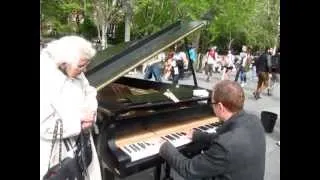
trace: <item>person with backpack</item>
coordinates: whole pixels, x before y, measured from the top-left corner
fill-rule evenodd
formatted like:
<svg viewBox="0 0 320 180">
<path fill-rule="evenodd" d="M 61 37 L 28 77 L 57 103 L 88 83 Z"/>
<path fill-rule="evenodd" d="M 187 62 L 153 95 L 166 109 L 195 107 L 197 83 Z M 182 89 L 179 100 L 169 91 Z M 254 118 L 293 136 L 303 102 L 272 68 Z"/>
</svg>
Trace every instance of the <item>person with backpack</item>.
<svg viewBox="0 0 320 180">
<path fill-rule="evenodd" d="M 236 71 L 235 81 L 237 82 L 240 75 L 241 87 L 245 87 L 244 86 L 246 83 L 247 78 L 246 77 L 246 71 L 248 68 L 246 67 L 247 63 L 248 55 L 247 50 L 247 46 L 242 46 L 242 52 L 240 54 L 240 62 L 238 64 L 237 73 Z"/>
<path fill-rule="evenodd" d="M 195 71 L 197 67 L 197 55 L 196 48 L 191 45 L 189 45 L 188 50 L 189 56 L 190 58 L 192 63 L 189 65 L 189 69 L 190 68 L 192 67 Z"/>
<path fill-rule="evenodd" d="M 271 56 L 273 49 L 271 48 L 267 48 L 264 54 L 263 54 L 259 57 L 255 63 L 256 67 L 256 71 L 258 76 L 258 81 L 256 90 L 253 93 L 254 96 L 256 100 L 262 97 L 260 95 L 263 90 L 268 87 L 269 76 L 271 76 Z"/>
<path fill-rule="evenodd" d="M 271 92 L 274 87 L 277 84 L 275 83 L 280 83 L 280 50 L 278 50 L 276 54 L 271 57 L 271 75 L 272 73 L 270 84 L 268 88 L 268 95 L 271 96 Z"/>
</svg>

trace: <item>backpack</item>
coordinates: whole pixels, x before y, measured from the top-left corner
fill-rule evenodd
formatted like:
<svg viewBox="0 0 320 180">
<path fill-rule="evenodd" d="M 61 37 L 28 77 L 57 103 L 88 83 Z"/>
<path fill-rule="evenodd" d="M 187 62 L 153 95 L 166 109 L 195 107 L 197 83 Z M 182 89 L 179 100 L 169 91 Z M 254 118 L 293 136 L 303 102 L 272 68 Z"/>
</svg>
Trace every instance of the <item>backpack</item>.
<svg viewBox="0 0 320 180">
<path fill-rule="evenodd" d="M 279 56 L 275 55 L 271 57 L 271 68 L 274 69 L 278 69 L 280 66 L 280 60 Z"/>
<path fill-rule="evenodd" d="M 191 60 L 194 62 L 198 59 L 197 58 L 196 50 L 193 48 L 189 50 L 189 55 Z"/>
</svg>

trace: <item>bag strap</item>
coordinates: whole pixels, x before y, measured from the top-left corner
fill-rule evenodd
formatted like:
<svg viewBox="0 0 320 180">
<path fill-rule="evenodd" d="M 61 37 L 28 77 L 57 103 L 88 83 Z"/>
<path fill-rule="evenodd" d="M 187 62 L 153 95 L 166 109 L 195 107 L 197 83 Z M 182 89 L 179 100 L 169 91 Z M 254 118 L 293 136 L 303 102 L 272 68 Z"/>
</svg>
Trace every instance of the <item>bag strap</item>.
<svg viewBox="0 0 320 180">
<path fill-rule="evenodd" d="M 85 132 L 82 128 L 80 134 L 78 141 L 79 139 L 80 145 L 81 147 L 85 147 L 84 142 L 86 139 L 84 138 L 87 134 L 88 135 L 87 133 L 89 133 L 89 136 L 90 136 L 90 132 L 85 131 L 87 132 Z M 83 174 L 85 176 L 89 175 L 88 174 L 88 173 L 87 169 L 89 165 L 87 167 L 85 160 L 84 162 L 85 158 L 86 160 L 85 153 L 81 153 L 82 159 L 81 157 L 82 161 L 81 163 L 84 165 Z M 86 140 L 89 140 L 90 142 L 90 139 L 90 138 Z"/>
<path fill-rule="evenodd" d="M 51 159 L 54 146 L 57 139 L 58 131 L 58 127 L 60 123 L 59 134 L 59 165 L 61 168 L 61 160 L 62 148 L 61 150 L 62 144 L 63 127 L 62 119 L 61 121 L 61 119 L 57 119 L 55 125 L 53 133 L 53 136 L 52 141 L 50 154 L 49 159 L 48 169 L 50 169 Z"/>
</svg>

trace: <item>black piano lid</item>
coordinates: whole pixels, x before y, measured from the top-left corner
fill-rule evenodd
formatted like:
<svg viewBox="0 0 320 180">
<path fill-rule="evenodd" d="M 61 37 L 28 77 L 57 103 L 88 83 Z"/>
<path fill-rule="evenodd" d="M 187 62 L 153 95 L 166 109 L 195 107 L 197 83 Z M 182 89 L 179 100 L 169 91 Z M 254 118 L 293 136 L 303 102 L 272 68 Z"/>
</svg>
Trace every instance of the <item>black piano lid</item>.
<svg viewBox="0 0 320 180">
<path fill-rule="evenodd" d="M 152 57 L 160 53 L 181 40 L 190 34 L 198 30 L 205 25 L 204 21 L 195 21 L 182 23 L 179 21 L 158 32 L 147 37 L 139 41 L 126 43 L 115 47 L 109 48 L 101 52 L 97 53 L 93 60 L 88 67 L 88 72 L 87 70 L 86 75 L 91 85 L 97 88 L 98 91 L 127 73 L 148 60 Z"/>
</svg>

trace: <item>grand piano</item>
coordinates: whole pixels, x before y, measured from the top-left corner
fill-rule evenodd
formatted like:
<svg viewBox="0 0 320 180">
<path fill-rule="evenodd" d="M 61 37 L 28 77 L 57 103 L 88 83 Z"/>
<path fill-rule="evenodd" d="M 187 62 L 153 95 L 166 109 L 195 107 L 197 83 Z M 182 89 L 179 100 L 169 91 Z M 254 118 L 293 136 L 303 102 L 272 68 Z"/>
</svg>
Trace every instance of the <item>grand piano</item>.
<svg viewBox="0 0 320 180">
<path fill-rule="evenodd" d="M 98 89 L 98 111 L 97 122 L 99 134 L 94 137 L 102 170 L 103 179 L 114 179 L 114 177 L 118 177 L 122 178 L 142 171 L 149 168 L 155 167 L 155 180 L 160 178 L 160 167 L 164 162 L 162 158 L 158 155 L 160 139 L 164 139 L 169 141 L 187 156 L 192 156 L 201 152 L 207 146 L 205 145 L 192 142 L 185 136 L 188 129 L 194 129 L 210 133 L 214 133 L 216 129 L 221 123 L 214 115 L 210 103 L 210 90 L 206 90 L 198 87 L 196 77 L 194 71 L 190 65 L 193 76 L 194 85 L 184 85 L 174 86 L 170 83 L 158 82 L 126 76 L 129 72 L 146 62 L 151 58 L 167 49 L 176 43 L 184 39 L 186 42 L 186 37 L 192 33 L 199 30 L 204 26 L 204 22 L 200 21 L 184 22 L 179 21 L 150 36 L 135 42 L 131 42 L 107 49 L 98 53 L 87 69 L 86 75 L 90 83 Z"/>
</svg>

